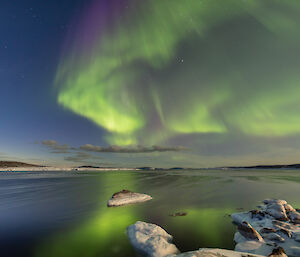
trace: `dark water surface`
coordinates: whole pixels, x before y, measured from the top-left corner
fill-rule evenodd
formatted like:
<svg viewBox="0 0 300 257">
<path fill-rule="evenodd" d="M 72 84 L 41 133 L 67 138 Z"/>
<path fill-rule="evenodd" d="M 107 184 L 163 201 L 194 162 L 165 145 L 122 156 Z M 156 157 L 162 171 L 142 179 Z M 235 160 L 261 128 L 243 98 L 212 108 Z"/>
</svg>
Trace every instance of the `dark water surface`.
<svg viewBox="0 0 300 257">
<path fill-rule="evenodd" d="M 181 251 L 193 250 L 203 247 L 216 247 L 234 249 L 233 237 L 235 230 L 228 215 L 234 212 L 255 208 L 264 198 L 277 198 L 284 199 L 296 207 L 300 208 L 300 171 L 294 170 L 187 170 L 185 171 L 152 172 L 122 171 L 96 172 L 44 172 L 0 173 L 0 256 L 41 257 L 130 257 L 137 256 L 130 245 L 126 235 L 126 227 L 139 220 L 154 223 L 161 226 L 174 236 L 175 242 Z M 113 208 L 107 208 L 106 203 L 113 193 L 123 189 L 127 189 L 138 192 L 143 192 L 153 196 L 153 200 L 142 204 Z M 180 217 L 172 217 L 168 215 L 176 212 L 188 212 L 188 216 Z"/>
</svg>

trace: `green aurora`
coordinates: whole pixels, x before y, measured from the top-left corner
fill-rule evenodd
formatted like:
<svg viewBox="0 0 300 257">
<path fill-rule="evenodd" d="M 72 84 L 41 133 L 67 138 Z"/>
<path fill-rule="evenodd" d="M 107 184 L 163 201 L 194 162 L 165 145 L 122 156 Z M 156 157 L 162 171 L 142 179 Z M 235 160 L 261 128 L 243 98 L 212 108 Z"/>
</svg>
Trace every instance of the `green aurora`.
<svg viewBox="0 0 300 257">
<path fill-rule="evenodd" d="M 300 2 L 296 0 L 285 1 L 281 0 L 162 0 L 142 1 L 134 0 L 129 2 L 122 14 L 106 20 L 105 27 L 94 24 L 93 28 L 97 36 L 87 50 L 75 36 L 72 50 L 63 56 L 59 65 L 55 82 L 58 88 L 58 103 L 77 114 L 87 118 L 101 127 L 107 132 L 105 138 L 107 143 L 121 145 L 168 143 L 182 135 L 216 133 L 225 135 L 231 133 L 268 137 L 292 135 L 300 132 L 299 100 L 300 96 L 300 81 L 298 67 L 300 67 L 300 39 L 299 35 L 300 17 Z M 87 30 L 83 25 L 82 31 Z"/>
</svg>

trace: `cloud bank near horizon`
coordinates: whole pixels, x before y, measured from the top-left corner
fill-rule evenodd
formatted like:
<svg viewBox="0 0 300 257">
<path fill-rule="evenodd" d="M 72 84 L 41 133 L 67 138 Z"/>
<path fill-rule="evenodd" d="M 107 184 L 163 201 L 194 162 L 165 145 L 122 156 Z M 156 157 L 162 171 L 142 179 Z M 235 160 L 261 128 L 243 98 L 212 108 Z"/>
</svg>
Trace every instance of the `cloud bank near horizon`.
<svg viewBox="0 0 300 257">
<path fill-rule="evenodd" d="M 148 147 L 144 146 L 132 146 L 128 147 L 116 146 L 111 146 L 105 147 L 97 146 L 89 144 L 85 144 L 87 145 L 80 146 L 79 149 L 82 150 L 93 152 L 104 153 L 143 153 L 164 152 L 176 152 L 186 150 L 186 148 L 179 146 L 172 147 L 156 146 L 152 146 Z"/>
<path fill-rule="evenodd" d="M 177 152 L 187 150 L 187 148 L 180 146 L 160 146 L 156 145 L 152 146 L 138 146 L 140 145 L 134 146 L 127 146 L 127 147 L 115 145 L 107 146 L 98 146 L 90 144 L 80 145 L 82 146 L 76 147 L 71 147 L 67 144 L 61 144 L 59 143 L 55 140 L 43 140 L 45 141 L 41 141 L 41 144 L 45 146 L 53 152 L 51 153 L 69 153 L 72 151 L 85 151 L 99 153 L 143 153 L 166 152 Z"/>
</svg>

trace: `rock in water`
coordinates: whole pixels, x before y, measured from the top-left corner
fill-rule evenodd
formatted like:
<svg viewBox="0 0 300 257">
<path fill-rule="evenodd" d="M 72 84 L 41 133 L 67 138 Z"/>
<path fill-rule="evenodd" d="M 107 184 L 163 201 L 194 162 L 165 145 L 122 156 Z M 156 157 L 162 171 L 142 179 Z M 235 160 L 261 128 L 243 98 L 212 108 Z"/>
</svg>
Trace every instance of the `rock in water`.
<svg viewBox="0 0 300 257">
<path fill-rule="evenodd" d="M 136 250 L 147 256 L 152 257 L 163 257 L 168 255 L 180 253 L 176 246 L 172 243 L 173 237 L 167 233 L 164 229 L 154 224 L 139 221 L 132 225 L 127 228 L 127 234 L 131 243 Z"/>
<path fill-rule="evenodd" d="M 173 217 L 184 216 L 185 216 L 189 213 L 185 212 L 179 212 L 171 214 L 169 216 Z"/>
<path fill-rule="evenodd" d="M 113 207 L 125 205 L 130 204 L 138 203 L 147 201 L 152 199 L 152 197 L 146 194 L 144 194 L 132 192 L 128 190 L 122 190 L 122 191 L 115 193 L 112 195 L 111 199 L 108 200 L 107 205 L 109 207 Z"/>
</svg>

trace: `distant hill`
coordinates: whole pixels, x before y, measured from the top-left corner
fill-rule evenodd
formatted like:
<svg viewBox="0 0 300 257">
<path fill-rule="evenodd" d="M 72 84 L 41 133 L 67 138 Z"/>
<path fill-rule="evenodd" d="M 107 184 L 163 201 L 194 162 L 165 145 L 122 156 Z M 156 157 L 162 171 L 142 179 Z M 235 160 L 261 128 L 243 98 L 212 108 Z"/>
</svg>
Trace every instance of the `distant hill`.
<svg viewBox="0 0 300 257">
<path fill-rule="evenodd" d="M 283 168 L 296 169 L 300 169 L 300 164 L 289 164 L 287 165 L 264 165 L 248 166 L 241 166 L 225 167 L 227 168 L 234 169 L 238 169 L 242 168 L 243 169 L 279 169 Z"/>
<path fill-rule="evenodd" d="M 21 162 L 9 161 L 0 161 L 0 168 L 4 168 L 19 167 L 40 167 L 42 166 L 31 164 Z"/>
<path fill-rule="evenodd" d="M 97 166 L 86 165 L 82 165 L 84 166 L 80 166 L 77 168 L 91 168 L 95 169 L 96 168 L 101 168 Z"/>
</svg>

